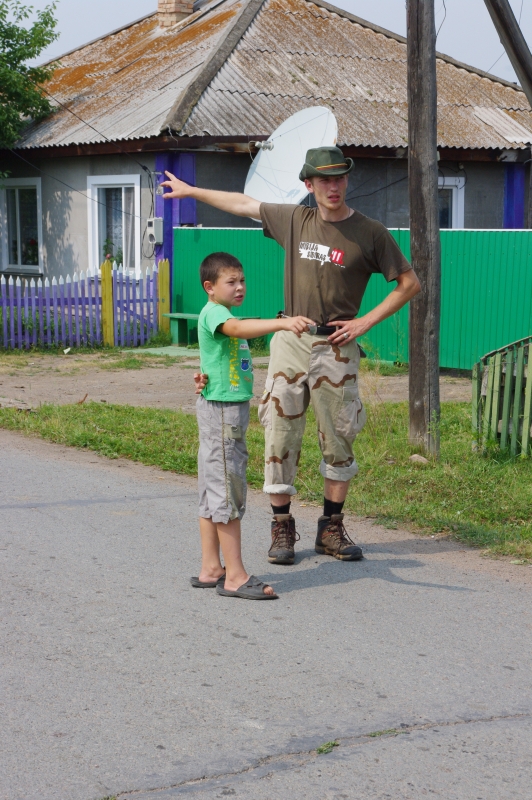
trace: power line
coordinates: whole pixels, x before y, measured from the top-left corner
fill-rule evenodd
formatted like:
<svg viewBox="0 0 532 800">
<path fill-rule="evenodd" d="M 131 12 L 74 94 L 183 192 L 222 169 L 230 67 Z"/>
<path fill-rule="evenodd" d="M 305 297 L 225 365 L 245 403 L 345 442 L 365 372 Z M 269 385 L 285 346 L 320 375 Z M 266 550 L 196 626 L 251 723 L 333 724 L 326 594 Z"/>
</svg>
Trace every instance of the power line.
<svg viewBox="0 0 532 800">
<path fill-rule="evenodd" d="M 148 167 L 140 162 L 129 153 L 125 151 L 115 142 L 102 133 L 94 126 L 82 118 L 43 86 L 38 84 L 26 75 L 27 80 L 32 83 L 35 87 L 47 95 L 62 108 L 67 111 L 83 124 L 90 128 L 115 148 L 119 153 L 128 157 L 148 175 L 148 187 L 150 191 L 151 198 L 150 217 L 154 216 L 154 186 L 152 174 Z M 14 155 L 42 174 L 60 183 L 75 192 L 80 194 L 92 202 L 131 217 L 138 219 L 142 222 L 147 222 L 147 218 L 101 202 L 96 199 L 73 187 L 69 184 L 37 167 L 11 148 L 8 148 Z M 145 225 L 142 237 L 141 244 L 141 251 L 144 258 L 151 259 L 155 253 L 155 246 L 150 253 L 144 253 L 144 244 L 147 227 Z"/>
<path fill-rule="evenodd" d="M 8 147 L 7 149 L 18 158 L 40 173 L 58 182 L 89 200 L 106 208 L 120 212 L 123 214 L 140 220 L 146 222 L 148 219 L 124 210 L 117 207 L 111 206 L 96 199 L 73 187 L 69 184 L 53 175 L 44 171 L 31 162 L 26 159 L 13 149 Z"/>
<path fill-rule="evenodd" d="M 445 0 L 442 0 L 444 11 L 444 16 L 436 34 L 436 41 L 438 37 L 442 27 L 446 19 L 447 14 L 447 10 Z"/>
<path fill-rule="evenodd" d="M 358 195 L 346 196 L 346 200 L 350 200 L 357 199 L 361 197 L 367 197 L 371 196 L 392 186 L 396 184 L 404 181 L 408 179 L 408 174 L 406 176 L 391 182 L 369 193 L 362 194 Z"/>
<path fill-rule="evenodd" d="M 154 186 L 152 174 L 148 167 L 140 162 L 129 153 L 125 151 L 115 142 L 99 131 L 96 127 L 89 123 L 62 102 L 46 88 L 35 83 L 29 76 L 25 76 L 36 88 L 42 91 L 46 94 L 63 109 L 67 111 L 83 124 L 87 126 L 113 146 L 119 153 L 128 157 L 148 175 L 148 187 L 150 191 L 151 199 L 150 218 L 154 216 L 155 205 L 154 200 Z M 146 225 L 142 234 L 141 247 L 141 252 L 143 257 L 150 259 L 155 255 L 155 247 L 153 247 L 151 253 L 145 253 L 144 248 L 144 244 L 146 232 Z M 73 190 L 78 192 L 92 201 L 104 206 L 113 210 L 120 210 L 99 202 L 93 198 L 75 189 L 59 179 L 55 178 L 57 180 Z M 132 216 L 142 221 L 147 221 L 146 219 L 128 212 L 122 211 L 122 213 Z M 34 167 L 44 174 L 48 174 L 38 168 Z M 47 175 L 53 178 L 55 176 Z"/>
<path fill-rule="evenodd" d="M 120 153 L 127 156 L 143 170 L 151 174 L 150 171 L 146 165 L 142 164 L 129 153 L 125 151 L 113 140 L 109 139 L 106 135 L 102 133 L 91 124 L 82 118 L 63 103 L 43 86 L 38 84 L 29 78 L 29 76 L 25 76 L 38 90 L 42 91 L 55 101 L 60 106 L 71 114 L 83 124 L 91 128 L 96 133 L 103 138 L 110 144 Z"/>
</svg>

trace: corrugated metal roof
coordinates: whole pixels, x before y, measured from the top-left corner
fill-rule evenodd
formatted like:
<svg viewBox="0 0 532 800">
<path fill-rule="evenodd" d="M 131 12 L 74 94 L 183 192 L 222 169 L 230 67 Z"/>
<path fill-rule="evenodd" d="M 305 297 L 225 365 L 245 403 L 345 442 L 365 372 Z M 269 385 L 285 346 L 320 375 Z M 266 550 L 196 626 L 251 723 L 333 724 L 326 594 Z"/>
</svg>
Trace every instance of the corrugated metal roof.
<svg viewBox="0 0 532 800">
<path fill-rule="evenodd" d="M 406 46 L 401 37 L 375 30 L 370 24 L 306 0 L 266 0 L 252 22 L 214 77 L 210 77 L 179 135 L 223 137 L 269 135 L 288 115 L 308 106 L 329 104 L 338 118 L 339 144 L 397 148 L 407 144 Z M 49 91 L 108 138 L 115 140 L 157 136 L 168 122 L 170 110 L 195 79 L 201 81 L 207 61 L 226 38 L 247 0 L 215 0 L 172 29 L 159 29 L 156 14 L 65 56 L 49 87 Z M 441 57 L 437 61 L 438 93 L 438 145 L 457 148 L 523 148 L 532 138 L 532 112 L 522 90 Z M 28 131 L 21 146 L 27 147 L 105 141 L 103 137 L 60 107 L 56 114 Z"/>
<path fill-rule="evenodd" d="M 160 28 L 155 14 L 111 35 L 89 44 L 63 57 L 51 81 L 45 88 L 68 108 L 58 107 L 55 114 L 27 131 L 21 142 L 21 147 L 37 147 L 98 142 L 154 136 L 158 135 L 169 111 L 179 95 L 197 75 L 205 61 L 223 38 L 246 0 L 214 0 L 199 11 L 171 28 Z M 100 135 L 74 117 L 71 111 L 96 128 Z"/>
<path fill-rule="evenodd" d="M 500 108 L 475 107 L 474 110 L 476 116 L 484 122 L 491 126 L 508 141 L 514 143 L 532 142 L 532 134 Z"/>
<path fill-rule="evenodd" d="M 340 145 L 399 147 L 407 144 L 407 56 L 405 44 L 304 0 L 269 0 L 201 98 L 181 132 L 185 135 L 236 135 L 240 133 L 269 134 L 287 115 L 307 106 L 329 104 L 338 118 Z M 462 148 L 498 148 L 523 147 L 528 140 L 509 142 L 501 132 L 477 117 L 474 108 L 479 106 L 520 111 L 519 125 L 532 132 L 532 112 L 524 94 L 521 90 L 456 66 L 439 58 L 437 64 L 439 114 L 438 119 L 438 142 L 440 146 Z M 260 121 L 261 129 L 253 128 Z"/>
</svg>

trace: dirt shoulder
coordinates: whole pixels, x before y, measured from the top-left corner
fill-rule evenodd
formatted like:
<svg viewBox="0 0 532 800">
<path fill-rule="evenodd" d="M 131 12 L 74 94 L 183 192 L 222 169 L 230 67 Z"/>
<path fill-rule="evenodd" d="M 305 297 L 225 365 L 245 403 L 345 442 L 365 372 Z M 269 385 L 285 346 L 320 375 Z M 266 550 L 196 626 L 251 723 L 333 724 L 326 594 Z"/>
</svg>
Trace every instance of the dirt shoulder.
<svg viewBox="0 0 532 800">
<path fill-rule="evenodd" d="M 192 372 L 199 367 L 199 361 L 193 352 L 190 358 L 173 358 L 147 355 L 140 353 L 135 355 L 116 353 L 107 354 L 95 353 L 66 355 L 10 354 L 0 356 L 0 405 L 34 407 L 44 403 L 71 404 L 84 399 L 102 402 L 161 408 L 180 409 L 193 413 L 196 400 L 194 392 Z M 362 370 L 360 374 L 360 391 L 362 399 L 368 403 L 391 401 L 396 402 L 408 400 L 408 375 L 388 377 Z M 471 383 L 470 379 L 441 376 L 440 383 L 442 401 L 467 402 L 471 399 Z M 267 358 L 255 359 L 255 405 L 263 390 L 267 372 Z"/>
</svg>

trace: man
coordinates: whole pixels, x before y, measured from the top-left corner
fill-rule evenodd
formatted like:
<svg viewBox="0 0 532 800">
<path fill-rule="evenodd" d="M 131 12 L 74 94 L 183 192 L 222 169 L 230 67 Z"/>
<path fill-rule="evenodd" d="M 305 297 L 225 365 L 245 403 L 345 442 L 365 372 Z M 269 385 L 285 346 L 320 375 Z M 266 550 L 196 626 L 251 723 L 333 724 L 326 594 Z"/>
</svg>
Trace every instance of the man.
<svg viewBox="0 0 532 800">
<path fill-rule="evenodd" d="M 265 204 L 243 194 L 190 187 L 167 172 L 168 180 L 162 184 L 172 190 L 164 198 L 193 198 L 230 213 L 262 220 L 264 235 L 275 239 L 285 250 L 285 315 L 303 315 L 318 323 L 299 338 L 284 330 L 273 335 L 269 368 L 264 395 L 260 402 L 259 417 L 265 429 L 265 492 L 270 494 L 273 514 L 269 562 L 280 564 L 293 564 L 295 542 L 299 538 L 290 510 L 308 403 L 312 404 L 316 416 L 322 459 L 320 471 L 324 479 L 324 514 L 319 518 L 315 549 L 318 553 L 331 555 L 340 560 L 359 560 L 363 551 L 349 538 L 343 523 L 343 506 L 351 479 L 358 471 L 351 444 L 365 423 L 365 412 L 358 396 L 358 371 L 360 352 L 356 339 L 397 311 L 421 290 L 419 281 L 386 227 L 346 205 L 345 199 L 349 174 L 355 164 L 335 146 L 309 150 L 299 177 L 316 200 L 317 209 L 298 205 Z M 356 317 L 370 276 L 380 271 L 388 281 L 396 281 L 396 286 L 381 303 L 360 318 Z"/>
</svg>

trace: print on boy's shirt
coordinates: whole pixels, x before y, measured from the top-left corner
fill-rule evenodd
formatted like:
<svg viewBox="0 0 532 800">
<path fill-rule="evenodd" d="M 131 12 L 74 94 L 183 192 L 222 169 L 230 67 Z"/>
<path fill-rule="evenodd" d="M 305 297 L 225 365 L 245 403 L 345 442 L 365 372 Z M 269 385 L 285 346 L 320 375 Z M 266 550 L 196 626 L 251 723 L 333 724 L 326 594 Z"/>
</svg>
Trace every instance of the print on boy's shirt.
<svg viewBox="0 0 532 800">
<path fill-rule="evenodd" d="M 240 382 L 239 365 L 239 339 L 230 336 L 229 341 L 229 373 L 230 391 L 238 391 Z"/>
<path fill-rule="evenodd" d="M 343 261 L 345 253 L 338 249 L 332 249 L 326 246 L 310 242 L 300 242 L 299 247 L 299 254 L 302 259 L 314 260 L 319 261 L 321 266 L 322 265 L 327 262 L 336 264 L 338 266 L 344 267 Z"/>
</svg>

